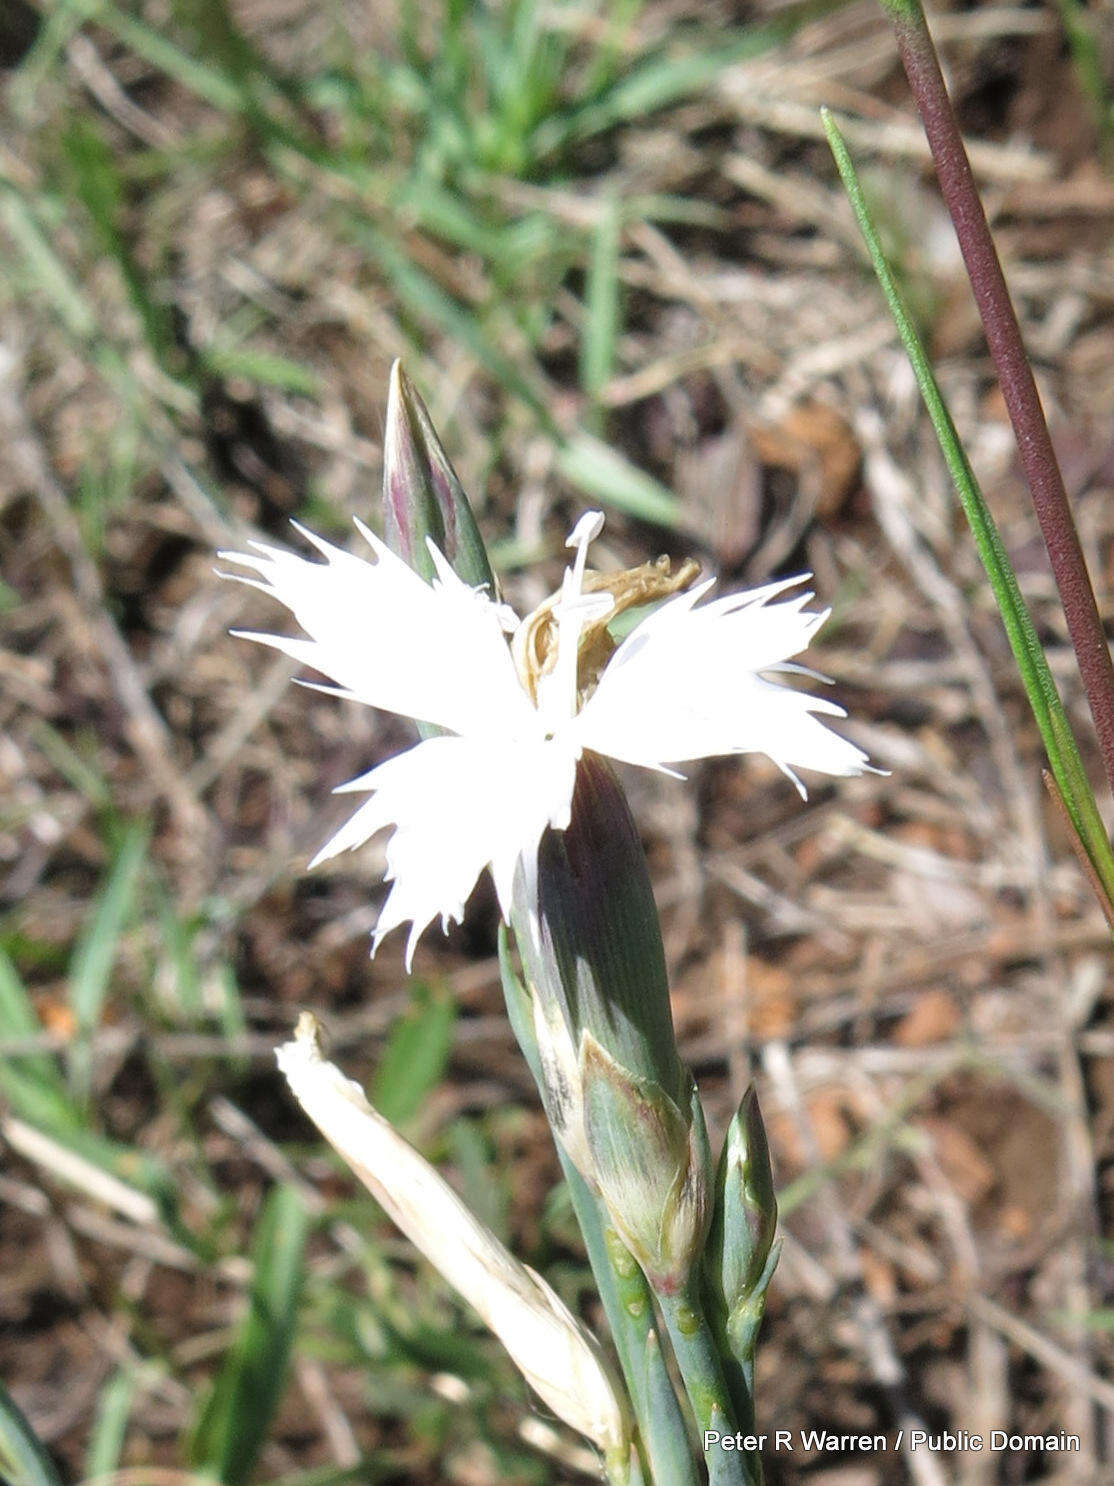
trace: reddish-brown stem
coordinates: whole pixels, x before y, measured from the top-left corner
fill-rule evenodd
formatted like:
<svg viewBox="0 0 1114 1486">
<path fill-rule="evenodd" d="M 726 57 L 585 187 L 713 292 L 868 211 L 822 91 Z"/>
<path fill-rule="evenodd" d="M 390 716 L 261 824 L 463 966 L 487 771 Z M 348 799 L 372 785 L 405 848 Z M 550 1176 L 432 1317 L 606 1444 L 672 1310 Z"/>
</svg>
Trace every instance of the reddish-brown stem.
<svg viewBox="0 0 1114 1486">
<path fill-rule="evenodd" d="M 941 190 L 956 231 L 1019 450 L 1022 467 L 1033 498 L 1096 729 L 1108 781 L 1114 790 L 1114 666 L 1037 388 L 1002 269 L 919 0 L 883 0 L 894 22 L 899 53 L 929 142 Z"/>
</svg>

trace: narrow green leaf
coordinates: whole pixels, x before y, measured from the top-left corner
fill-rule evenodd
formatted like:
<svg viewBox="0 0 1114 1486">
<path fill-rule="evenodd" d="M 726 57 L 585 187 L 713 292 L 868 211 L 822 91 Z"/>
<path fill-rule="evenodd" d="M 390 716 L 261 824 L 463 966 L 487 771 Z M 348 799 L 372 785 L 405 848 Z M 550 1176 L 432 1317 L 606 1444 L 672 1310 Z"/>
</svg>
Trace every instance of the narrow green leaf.
<svg viewBox="0 0 1114 1486">
<path fill-rule="evenodd" d="M 463 305 L 416 265 L 396 242 L 383 231 L 361 216 L 348 218 L 346 226 L 349 236 L 370 253 L 388 279 L 403 309 L 423 323 L 435 327 L 469 350 L 502 386 L 516 395 L 539 416 L 545 416 L 542 398 L 517 365 L 487 335 L 475 308 Z"/>
<path fill-rule="evenodd" d="M 111 790 L 106 779 L 88 762 L 79 749 L 46 721 L 40 720 L 33 725 L 31 736 L 53 768 L 99 812 L 110 813 L 113 805 Z"/>
<path fill-rule="evenodd" d="M 619 271 L 622 219 L 620 203 L 615 196 L 609 196 L 604 203 L 593 239 L 585 298 L 583 335 L 581 339 L 580 378 L 582 390 L 594 401 L 612 374 L 620 320 L 620 296 Z"/>
<path fill-rule="evenodd" d="M 511 1238 L 508 1227 L 508 1192 L 501 1173 L 494 1160 L 492 1146 L 484 1130 L 477 1121 L 463 1118 L 455 1121 L 448 1131 L 448 1141 L 456 1168 L 460 1194 L 473 1214 L 504 1243 L 509 1243 Z"/>
<path fill-rule="evenodd" d="M 642 520 L 671 529 L 681 525 L 681 509 L 677 498 L 652 476 L 633 465 L 620 453 L 587 432 L 580 432 L 572 436 L 559 450 L 556 463 L 560 474 L 583 494 Z"/>
<path fill-rule="evenodd" d="M 1067 814 L 1109 900 L 1114 904 L 1114 857 L 1075 740 L 1044 653 L 1000 535 L 969 462 L 936 381 L 929 358 L 888 263 L 847 147 L 828 109 L 820 112 L 836 163 L 862 233 L 876 275 L 897 328 L 996 599 L 1006 632 Z"/>
<path fill-rule="evenodd" d="M 140 20 L 98 0 L 73 0 L 77 5 L 141 58 L 217 109 L 229 113 L 238 112 L 242 98 L 240 87 L 206 61 L 198 61 L 179 48 L 164 35 Z"/>
<path fill-rule="evenodd" d="M 133 1368 L 117 1370 L 101 1390 L 86 1455 L 85 1475 L 91 1482 L 107 1476 L 119 1467 L 129 1419 L 137 1387 L 137 1375 Z"/>
<path fill-rule="evenodd" d="M 371 1102 L 391 1124 L 404 1127 L 416 1116 L 426 1099 L 442 1078 L 451 1052 L 456 1018 L 456 1003 L 446 990 L 414 983 L 410 1007 L 393 1025 L 373 1083 Z"/>
<path fill-rule="evenodd" d="M 112 152 L 98 131 L 82 116 L 70 121 L 62 137 L 62 144 L 70 169 L 73 187 L 91 218 L 102 250 L 114 259 L 153 354 L 162 366 L 173 373 L 177 350 L 166 307 L 155 300 L 122 231 L 123 185 Z"/>
<path fill-rule="evenodd" d="M 38 289 L 53 308 L 71 335 L 82 341 L 91 339 L 96 329 L 95 314 L 67 267 L 51 246 L 49 237 L 32 206 L 10 187 L 0 182 L 0 221 L 23 260 L 28 278 Z"/>
<path fill-rule="evenodd" d="M 119 940 L 132 910 L 149 839 L 149 830 L 144 824 L 133 824 L 127 830 L 97 901 L 76 945 L 69 969 L 69 998 L 79 1033 L 88 1036 L 99 1024 Z"/>
<path fill-rule="evenodd" d="M 35 1435 L 27 1421 L 0 1382 L 0 1479 L 8 1486 L 61 1486 L 61 1480 L 44 1447 Z"/>
<path fill-rule="evenodd" d="M 807 22 L 840 9 L 848 0 L 792 0 L 771 17 L 745 27 L 720 30 L 712 42 L 675 55 L 652 55 L 639 63 L 602 95 L 564 113 L 554 112 L 540 122 L 531 142 L 535 155 L 546 155 L 571 143 L 603 132 L 622 122 L 645 117 L 705 89 L 729 66 L 761 55 L 786 42 Z"/>
<path fill-rule="evenodd" d="M 192 1463 L 227 1486 L 246 1486 L 267 1437 L 285 1389 L 304 1275 L 307 1216 L 302 1200 L 294 1187 L 282 1184 L 271 1191 L 260 1217 L 253 1254 L 255 1270 L 248 1309 L 204 1408 L 191 1447 Z"/>
<path fill-rule="evenodd" d="M 74 1113 L 67 1095 L 57 1060 L 48 1053 L 32 1053 L 0 1059 L 0 1088 L 17 1111 L 36 1121 L 46 1115 L 52 1122 L 69 1123 Z M 43 1034 L 44 1029 L 23 983 L 7 954 L 0 948 L 0 1036 L 7 1038 L 32 1037 Z"/>
<path fill-rule="evenodd" d="M 317 397 L 320 391 L 320 380 L 314 371 L 283 355 L 263 350 L 215 344 L 203 349 L 200 354 L 201 363 L 208 369 L 224 377 L 243 377 L 257 384 L 309 397 Z"/>
</svg>

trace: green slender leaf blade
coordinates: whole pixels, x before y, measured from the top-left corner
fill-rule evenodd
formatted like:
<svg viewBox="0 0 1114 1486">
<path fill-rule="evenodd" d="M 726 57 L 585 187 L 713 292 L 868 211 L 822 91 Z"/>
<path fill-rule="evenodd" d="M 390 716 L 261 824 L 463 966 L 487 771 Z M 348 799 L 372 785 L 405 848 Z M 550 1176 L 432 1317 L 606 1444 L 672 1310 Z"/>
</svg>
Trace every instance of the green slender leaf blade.
<svg viewBox="0 0 1114 1486">
<path fill-rule="evenodd" d="M 1022 681 L 1068 816 L 1110 903 L 1114 904 L 1114 856 L 1059 693 L 998 529 L 974 474 L 932 370 L 931 364 L 887 259 L 846 144 L 828 109 L 821 109 L 821 117 L 835 161 L 868 250 L 868 254 L 901 339 L 992 588 Z"/>
<path fill-rule="evenodd" d="M 603 95 L 562 114 L 554 113 L 539 123 L 532 142 L 535 155 L 545 155 L 574 141 L 596 135 L 624 121 L 643 118 L 705 89 L 729 66 L 761 55 L 788 41 L 806 22 L 838 10 L 848 0 L 797 0 L 781 8 L 775 15 L 748 26 L 720 32 L 712 42 L 680 54 L 650 56 L 613 84 Z"/>
<path fill-rule="evenodd" d="M 304 1279 L 307 1215 L 301 1198 L 294 1187 L 282 1184 L 271 1191 L 261 1214 L 253 1254 L 255 1269 L 248 1312 L 237 1333 L 199 1421 L 191 1449 L 193 1464 L 227 1486 L 247 1486 L 276 1414 L 285 1387 L 296 1326 L 298 1305 Z"/>
<path fill-rule="evenodd" d="M 0 181 L 0 221 L 24 262 L 28 277 L 52 306 L 70 334 L 80 341 L 91 339 L 96 329 L 95 314 L 68 268 L 52 247 L 48 235 L 32 205 L 11 187 Z"/>
<path fill-rule="evenodd" d="M 347 233 L 370 253 L 387 276 L 396 295 L 407 312 L 427 324 L 432 324 L 470 351 L 492 376 L 542 418 L 546 415 L 540 395 L 512 359 L 493 343 L 474 310 L 462 304 L 413 263 L 400 246 L 385 233 L 362 218 L 353 217 L 346 222 Z"/>
<path fill-rule="evenodd" d="M 24 1068 L 25 1059 L 20 1058 L 0 1059 L 0 1090 L 12 1111 L 21 1118 L 41 1129 L 57 1133 L 82 1128 L 82 1115 L 63 1087 Z"/>
<path fill-rule="evenodd" d="M 9 1486 L 62 1486 L 62 1482 L 45 1449 L 34 1433 L 25 1417 L 0 1382 L 0 1478 Z"/>
<path fill-rule="evenodd" d="M 70 1098 L 57 1060 L 46 1052 L 0 1058 L 0 1090 L 16 1113 L 36 1124 L 52 1128 L 66 1128 L 81 1122 L 77 1110 Z M 0 1036 L 8 1038 L 34 1037 L 43 1033 L 44 1028 L 16 968 L 5 952 L 0 948 Z"/>
<path fill-rule="evenodd" d="M 153 354 L 162 366 L 170 366 L 176 349 L 166 308 L 155 300 L 121 229 L 123 184 L 112 152 L 98 131 L 83 117 L 71 120 L 62 137 L 62 145 L 69 164 L 73 186 L 91 219 L 103 251 L 114 259 Z"/>
<path fill-rule="evenodd" d="M 414 986 L 411 1006 L 395 1023 L 391 1031 L 373 1083 L 372 1103 L 391 1124 L 404 1127 L 417 1115 L 427 1097 L 442 1079 L 452 1048 L 456 1017 L 456 1003 L 446 990 L 432 988 L 419 983 Z"/>
<path fill-rule="evenodd" d="M 223 72 L 212 66 L 210 59 L 196 60 L 157 30 L 114 6 L 104 6 L 97 0 L 74 0 L 80 9 L 84 9 L 120 41 L 148 63 L 218 110 L 230 113 L 240 110 L 241 88 Z"/>
<path fill-rule="evenodd" d="M 77 943 L 69 968 L 69 998 L 79 1032 L 87 1037 L 99 1023 L 119 940 L 133 907 L 148 844 L 149 831 L 145 824 L 133 824 L 127 829 L 94 909 Z"/>
<path fill-rule="evenodd" d="M 582 390 L 594 401 L 612 374 L 620 322 L 620 294 L 619 271 L 622 219 L 620 204 L 616 197 L 610 195 L 604 202 L 592 243 L 585 300 L 585 324 L 581 342 L 580 377 Z"/>
<path fill-rule="evenodd" d="M 17 970 L 5 951 L 0 947 L 0 1035 L 7 1038 L 36 1036 L 43 1033 L 44 1028 Z M 29 1055 L 20 1059 L 21 1065 L 28 1070 L 34 1069 L 41 1077 L 48 1078 L 58 1072 L 47 1055 Z"/>
<path fill-rule="evenodd" d="M 259 349 L 212 344 L 201 350 L 200 359 L 206 368 L 224 377 L 242 377 L 262 386 L 271 387 L 309 397 L 320 395 L 320 380 L 313 370 L 283 355 Z"/>
<path fill-rule="evenodd" d="M 561 475 L 583 494 L 642 520 L 670 529 L 679 527 L 682 523 L 681 507 L 676 497 L 648 473 L 637 468 L 619 452 L 583 430 L 572 436 L 559 451 L 556 463 Z"/>
<path fill-rule="evenodd" d="M 86 1477 L 92 1482 L 115 1472 L 120 1463 L 129 1419 L 136 1391 L 137 1377 L 134 1368 L 122 1368 L 113 1375 L 101 1390 L 86 1455 Z"/>
</svg>

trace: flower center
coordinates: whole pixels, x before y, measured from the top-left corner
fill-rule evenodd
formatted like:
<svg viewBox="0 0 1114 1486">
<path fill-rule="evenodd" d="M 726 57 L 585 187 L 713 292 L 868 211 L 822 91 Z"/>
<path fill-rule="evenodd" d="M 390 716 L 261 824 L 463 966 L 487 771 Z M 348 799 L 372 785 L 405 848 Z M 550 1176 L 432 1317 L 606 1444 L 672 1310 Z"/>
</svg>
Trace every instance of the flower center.
<svg viewBox="0 0 1114 1486">
<path fill-rule="evenodd" d="M 566 544 L 577 551 L 573 566 L 565 571 L 560 591 L 546 599 L 518 627 L 512 639 L 512 654 L 521 684 L 553 729 L 574 716 L 593 691 L 616 646 L 607 626 L 624 611 L 662 600 L 687 588 L 699 574 L 699 563 L 686 558 L 674 574 L 669 557 L 663 556 L 632 569 L 605 574 L 586 571 L 587 548 L 602 526 L 603 516 L 591 512 L 578 523 Z"/>
</svg>

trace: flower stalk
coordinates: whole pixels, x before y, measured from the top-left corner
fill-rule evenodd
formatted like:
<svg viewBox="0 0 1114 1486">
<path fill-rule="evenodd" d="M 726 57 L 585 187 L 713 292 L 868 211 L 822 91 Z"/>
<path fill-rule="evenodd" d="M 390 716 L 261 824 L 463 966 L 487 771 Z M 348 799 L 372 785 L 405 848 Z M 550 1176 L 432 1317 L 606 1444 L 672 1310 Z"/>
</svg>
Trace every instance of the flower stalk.
<svg viewBox="0 0 1114 1486">
<path fill-rule="evenodd" d="M 828 110 L 822 110 L 822 119 L 834 157 L 878 279 L 911 366 L 998 605 L 1009 643 L 1050 763 L 1056 798 L 1068 819 L 1077 851 L 1089 862 L 1089 876 L 1109 921 L 1114 915 L 1114 854 L 1052 673 L 991 512 L 969 462 L 935 378 L 929 358 L 888 263 L 847 146 Z"/>
<path fill-rule="evenodd" d="M 745 1426 L 735 1415 L 723 1362 L 697 1286 L 689 1281 L 682 1291 L 656 1294 L 696 1421 L 710 1486 L 762 1486 L 761 1464 L 755 1452 L 725 1451 L 714 1441 L 723 1435 L 739 1433 Z"/>
<path fill-rule="evenodd" d="M 1016 439 L 1021 463 L 1033 500 L 1093 718 L 1108 783 L 1114 790 L 1114 666 L 1061 472 L 1020 328 L 920 0 L 881 0 L 892 21 L 898 50 L 930 147 L 942 194 L 951 216 Z"/>
<path fill-rule="evenodd" d="M 563 1174 L 627 1387 L 637 1426 L 637 1441 L 647 1466 L 647 1480 L 677 1486 L 698 1486 L 696 1468 L 690 1448 L 687 1429 L 664 1357 L 653 1308 L 652 1295 L 641 1269 L 609 1224 L 605 1211 L 567 1152 L 559 1127 L 554 1124 L 555 1143 Z M 543 1069 L 536 1032 L 537 1015 L 533 999 L 511 964 L 507 932 L 501 929 L 499 945 L 500 968 L 509 1021 L 547 1108 L 551 1100 L 553 1073 Z"/>
</svg>

